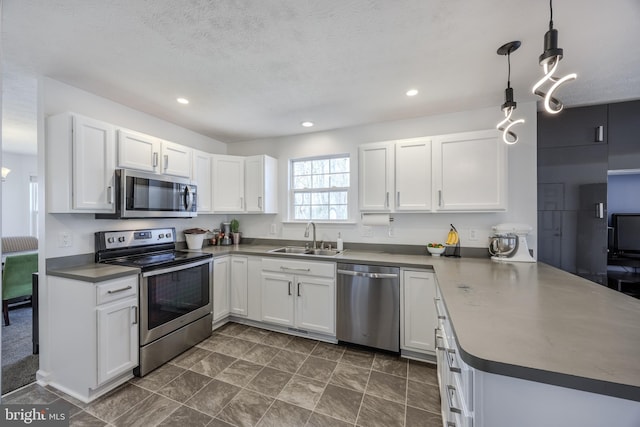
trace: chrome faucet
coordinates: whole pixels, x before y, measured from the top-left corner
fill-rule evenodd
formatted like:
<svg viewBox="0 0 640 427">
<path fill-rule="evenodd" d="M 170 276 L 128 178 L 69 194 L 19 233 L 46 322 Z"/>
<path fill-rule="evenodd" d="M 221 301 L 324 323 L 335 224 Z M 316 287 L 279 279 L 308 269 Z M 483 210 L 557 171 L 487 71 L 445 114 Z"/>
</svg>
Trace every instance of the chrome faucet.
<svg viewBox="0 0 640 427">
<path fill-rule="evenodd" d="M 310 221 L 307 225 L 305 231 L 304 237 L 309 237 L 309 227 L 312 226 L 313 226 L 313 234 L 312 249 L 317 249 L 316 234 L 316 226 L 314 222 Z"/>
</svg>

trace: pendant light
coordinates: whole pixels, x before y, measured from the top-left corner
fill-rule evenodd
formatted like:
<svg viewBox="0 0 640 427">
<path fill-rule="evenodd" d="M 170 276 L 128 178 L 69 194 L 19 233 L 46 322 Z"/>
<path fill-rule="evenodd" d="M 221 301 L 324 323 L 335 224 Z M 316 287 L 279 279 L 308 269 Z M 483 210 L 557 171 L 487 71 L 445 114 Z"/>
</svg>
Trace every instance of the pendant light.
<svg viewBox="0 0 640 427">
<path fill-rule="evenodd" d="M 518 137 L 511 129 L 513 125 L 524 123 L 525 119 L 512 120 L 511 117 L 518 104 L 514 101 L 513 90 L 510 85 L 510 54 L 521 46 L 521 41 L 513 41 L 503 45 L 497 50 L 497 54 L 507 56 L 508 64 L 508 74 L 507 87 L 505 90 L 505 102 L 501 107 L 506 118 L 499 123 L 498 122 L 497 129 L 503 132 L 503 141 L 508 144 L 514 144 L 518 141 Z"/>
<path fill-rule="evenodd" d="M 543 69 L 545 75 L 533 86 L 532 92 L 544 99 L 544 109 L 551 114 L 556 114 L 563 110 L 563 103 L 553 96 L 558 87 L 564 83 L 578 78 L 575 73 L 567 74 L 566 76 L 559 78 L 554 75 L 563 56 L 563 49 L 558 48 L 558 31 L 553 28 L 553 15 L 552 0 L 550 0 L 550 13 L 549 30 L 545 33 L 544 40 L 544 51 L 539 58 L 539 62 Z M 541 88 L 547 81 L 552 83 L 546 94 Z"/>
</svg>

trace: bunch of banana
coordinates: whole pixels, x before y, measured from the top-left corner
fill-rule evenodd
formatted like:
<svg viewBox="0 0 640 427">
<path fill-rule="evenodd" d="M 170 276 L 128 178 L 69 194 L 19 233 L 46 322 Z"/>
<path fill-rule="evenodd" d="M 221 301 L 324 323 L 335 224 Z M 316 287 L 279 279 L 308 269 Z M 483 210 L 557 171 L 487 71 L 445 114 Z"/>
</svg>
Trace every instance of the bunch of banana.
<svg viewBox="0 0 640 427">
<path fill-rule="evenodd" d="M 451 228 L 448 234 L 447 239 L 445 243 L 452 246 L 457 245 L 459 242 L 459 235 L 456 229 L 452 224 Z"/>
</svg>

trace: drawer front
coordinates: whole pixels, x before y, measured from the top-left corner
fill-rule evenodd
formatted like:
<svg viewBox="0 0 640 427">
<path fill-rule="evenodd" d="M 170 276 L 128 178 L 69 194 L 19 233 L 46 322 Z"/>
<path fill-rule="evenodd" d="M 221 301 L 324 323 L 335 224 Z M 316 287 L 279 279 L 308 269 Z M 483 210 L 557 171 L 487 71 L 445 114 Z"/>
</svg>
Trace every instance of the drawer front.
<svg viewBox="0 0 640 427">
<path fill-rule="evenodd" d="M 138 285 L 138 276 L 137 275 L 112 280 L 101 283 L 96 286 L 96 304 L 98 305 L 118 300 L 123 298 L 137 295 Z"/>
<path fill-rule="evenodd" d="M 283 258 L 262 258 L 262 270 L 289 274 L 302 275 L 308 275 L 324 277 L 335 277 L 335 263 L 302 261 L 296 260 L 291 260 Z"/>
</svg>

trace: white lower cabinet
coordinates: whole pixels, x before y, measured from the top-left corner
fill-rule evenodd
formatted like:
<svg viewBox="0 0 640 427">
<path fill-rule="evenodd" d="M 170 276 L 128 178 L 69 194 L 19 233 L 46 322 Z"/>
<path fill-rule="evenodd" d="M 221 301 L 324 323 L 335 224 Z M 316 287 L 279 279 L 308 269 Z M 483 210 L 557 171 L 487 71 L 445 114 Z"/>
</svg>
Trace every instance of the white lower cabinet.
<svg viewBox="0 0 640 427">
<path fill-rule="evenodd" d="M 261 311 L 262 321 L 312 332 L 335 336 L 335 263 L 299 261 L 275 258 L 262 258 L 261 286 L 262 300 Z"/>
<path fill-rule="evenodd" d="M 232 255 L 230 262 L 230 313 L 236 315 L 243 316 L 247 316 L 248 312 L 248 257 L 244 256 Z"/>
<path fill-rule="evenodd" d="M 228 316 L 230 312 L 230 256 L 221 256 L 223 257 L 214 258 L 213 265 L 213 321 L 214 323 Z"/>
<path fill-rule="evenodd" d="M 139 342 L 138 337 L 138 274 L 101 282 L 97 284 L 83 281 L 47 275 L 47 286 L 50 297 L 48 303 L 50 314 L 50 363 L 48 375 L 49 381 L 52 386 L 84 402 L 88 402 L 116 387 L 133 376 L 132 370 L 138 365 Z"/>
<path fill-rule="evenodd" d="M 436 295 L 436 281 L 434 272 L 420 270 L 402 270 L 400 293 L 401 303 L 401 349 L 426 354 L 433 355 L 435 351 L 434 330 L 437 326 L 437 320 L 432 302 Z"/>
</svg>

